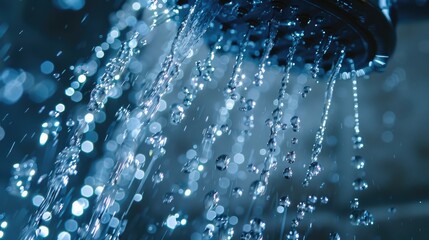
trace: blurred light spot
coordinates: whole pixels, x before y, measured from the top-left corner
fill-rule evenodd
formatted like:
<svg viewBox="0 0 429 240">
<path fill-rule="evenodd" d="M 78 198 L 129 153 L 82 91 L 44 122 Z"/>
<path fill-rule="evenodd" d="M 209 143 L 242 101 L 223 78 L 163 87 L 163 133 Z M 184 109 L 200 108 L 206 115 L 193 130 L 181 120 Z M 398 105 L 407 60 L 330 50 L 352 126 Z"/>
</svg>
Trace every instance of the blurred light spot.
<svg viewBox="0 0 429 240">
<path fill-rule="evenodd" d="M 92 152 L 94 148 L 93 143 L 87 140 L 83 142 L 81 146 L 82 151 L 86 153 L 88 153 Z"/>
<path fill-rule="evenodd" d="M 166 222 L 167 227 L 171 229 L 175 229 L 176 225 L 177 227 L 177 223 L 176 216 L 174 215 L 169 215 Z"/>
<path fill-rule="evenodd" d="M 135 194 L 134 198 L 132 199 L 136 202 L 140 202 L 142 199 L 142 195 L 140 194 Z"/>
<path fill-rule="evenodd" d="M 99 58 L 103 58 L 104 56 L 104 52 L 102 51 L 100 51 L 96 53 L 96 57 Z"/>
<path fill-rule="evenodd" d="M 7 228 L 8 224 L 7 221 L 3 221 L 0 225 L 0 227 L 4 229 Z"/>
<path fill-rule="evenodd" d="M 29 88 L 28 92 L 30 99 L 37 103 L 40 103 L 45 101 L 49 98 L 55 93 L 56 89 L 56 83 L 49 79 L 45 79 L 35 84 L 30 90 Z"/>
<path fill-rule="evenodd" d="M 97 186 L 94 191 L 94 192 L 96 195 L 100 195 L 102 192 L 104 188 L 103 186 Z"/>
<path fill-rule="evenodd" d="M 56 105 L 55 110 L 59 112 L 60 112 L 60 113 L 65 111 L 65 105 L 61 103 L 60 103 Z"/>
<path fill-rule="evenodd" d="M 135 174 L 135 178 L 139 180 L 143 179 L 143 178 L 145 174 L 145 172 L 143 170 L 139 169 L 138 169 Z"/>
<path fill-rule="evenodd" d="M 73 215 L 78 217 L 82 215 L 84 210 L 84 206 L 79 201 L 75 201 L 72 203 L 72 207 L 71 211 Z"/>
<path fill-rule="evenodd" d="M 75 102 L 79 102 L 81 101 L 83 97 L 81 92 L 77 91 L 71 96 L 71 100 Z"/>
<path fill-rule="evenodd" d="M 38 236 L 45 238 L 49 235 L 49 229 L 45 226 L 40 226 L 38 230 Z"/>
<path fill-rule="evenodd" d="M 60 9 L 67 10 L 72 10 L 76 11 L 80 10 L 84 7 L 85 3 L 85 0 L 54 0 L 55 5 Z"/>
<path fill-rule="evenodd" d="M 186 189 L 184 192 L 185 197 L 186 196 L 190 196 L 191 192 L 191 190 L 190 189 Z"/>
<path fill-rule="evenodd" d="M 70 219 L 66 221 L 64 225 L 65 225 L 65 229 L 69 232 L 73 232 L 77 230 L 78 226 L 78 223 L 74 220 L 72 219 Z"/>
<path fill-rule="evenodd" d="M 49 137 L 49 136 L 46 132 L 42 132 L 40 136 L 39 141 L 40 145 L 43 145 L 41 146 L 45 145 Z"/>
<path fill-rule="evenodd" d="M 383 114 L 383 122 L 386 126 L 391 127 L 395 124 L 395 122 L 396 116 L 394 112 L 388 111 Z"/>
<path fill-rule="evenodd" d="M 393 132 L 389 131 L 385 131 L 383 132 L 381 137 L 384 142 L 387 143 L 391 143 L 393 141 L 394 137 L 394 136 Z"/>
<path fill-rule="evenodd" d="M 0 126 L 0 141 L 4 138 L 5 134 L 5 133 L 4 129 Z"/>
<path fill-rule="evenodd" d="M 28 196 L 28 191 L 24 191 L 21 193 L 21 197 L 25 198 L 26 197 Z"/>
<path fill-rule="evenodd" d="M 50 221 L 52 218 L 52 214 L 49 212 L 45 212 L 44 214 L 43 212 L 42 219 L 45 221 Z"/>
<path fill-rule="evenodd" d="M 235 105 L 235 101 L 231 99 L 228 99 L 226 102 L 226 108 L 229 110 L 233 109 L 234 105 Z"/>
<path fill-rule="evenodd" d="M 117 228 L 117 226 L 118 226 L 120 222 L 118 218 L 114 217 L 113 216 L 109 223 L 109 226 L 112 228 Z"/>
<path fill-rule="evenodd" d="M 94 118 L 94 115 L 91 113 L 87 113 L 84 118 L 85 120 L 85 122 L 89 123 L 93 122 Z"/>
<path fill-rule="evenodd" d="M 138 2 L 134 2 L 132 5 L 132 9 L 136 11 L 140 10 L 141 6 L 142 5 Z"/>
<path fill-rule="evenodd" d="M 92 196 L 94 192 L 92 187 L 88 185 L 86 185 L 82 187 L 81 190 L 81 195 L 88 198 Z"/>
<path fill-rule="evenodd" d="M 57 240 L 71 240 L 71 235 L 67 232 L 64 231 L 60 233 L 59 232 Z"/>
<path fill-rule="evenodd" d="M 42 202 L 43 202 L 44 198 L 44 197 L 40 195 L 37 195 L 33 197 L 32 200 L 32 204 L 37 207 L 39 207 Z"/>
<path fill-rule="evenodd" d="M 54 68 L 54 64 L 50 61 L 45 61 L 40 65 L 40 69 L 42 73 L 47 74 L 51 74 L 53 72 Z"/>
<path fill-rule="evenodd" d="M 152 125 L 151 123 L 149 128 L 151 133 L 159 133 L 157 132 L 161 131 L 162 127 L 160 123 L 156 122 L 153 122 Z"/>
<path fill-rule="evenodd" d="M 82 74 L 78 76 L 78 82 L 80 83 L 84 83 L 86 80 L 86 76 Z"/>
<path fill-rule="evenodd" d="M 74 94 L 75 90 L 72 88 L 70 87 L 65 90 L 65 94 L 68 96 L 72 96 Z"/>
</svg>

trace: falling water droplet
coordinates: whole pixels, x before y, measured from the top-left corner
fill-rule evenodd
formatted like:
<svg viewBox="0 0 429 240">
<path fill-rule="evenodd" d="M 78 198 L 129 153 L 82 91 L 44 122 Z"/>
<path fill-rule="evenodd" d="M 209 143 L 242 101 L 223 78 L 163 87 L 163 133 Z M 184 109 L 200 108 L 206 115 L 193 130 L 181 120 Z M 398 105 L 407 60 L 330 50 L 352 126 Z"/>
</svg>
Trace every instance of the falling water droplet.
<svg viewBox="0 0 429 240">
<path fill-rule="evenodd" d="M 8 192 L 13 195 L 24 198 L 28 196 L 30 187 L 31 186 L 31 182 L 38 170 L 36 160 L 35 158 L 31 158 L 20 163 L 14 163 L 12 171 L 12 177 L 10 178 L 9 185 L 7 188 Z"/>
<path fill-rule="evenodd" d="M 350 208 L 353 209 L 358 209 L 359 207 L 359 200 L 358 198 L 354 198 L 350 203 Z"/>
<path fill-rule="evenodd" d="M 259 173 L 259 169 L 253 164 L 249 164 L 247 167 L 247 171 L 251 173 L 257 173 L 255 174 Z"/>
<path fill-rule="evenodd" d="M 250 192 L 253 197 L 259 197 L 265 194 L 266 190 L 266 184 L 263 182 L 259 180 L 255 180 L 250 186 Z"/>
<path fill-rule="evenodd" d="M 352 225 L 359 226 L 366 226 L 373 225 L 374 223 L 374 218 L 372 214 L 368 211 L 366 210 L 362 210 L 356 209 L 358 210 L 353 210 L 353 211 L 350 215 L 350 221 Z"/>
<path fill-rule="evenodd" d="M 173 193 L 169 192 L 170 193 L 166 193 L 163 198 L 163 203 L 165 204 L 169 204 L 174 200 L 174 196 Z"/>
<path fill-rule="evenodd" d="M 300 235 L 299 234 L 297 230 L 295 229 L 291 229 L 293 230 L 290 230 L 286 237 L 286 240 L 299 240 Z"/>
<path fill-rule="evenodd" d="M 351 160 L 351 164 L 357 169 L 363 169 L 365 165 L 365 160 L 362 156 L 356 155 L 357 156 L 353 156 Z"/>
<path fill-rule="evenodd" d="M 215 208 L 218 204 L 220 200 L 220 197 L 218 192 L 213 190 L 206 194 L 204 198 L 204 203 L 205 209 L 211 209 Z"/>
<path fill-rule="evenodd" d="M 164 180 L 164 173 L 158 170 L 156 170 L 153 174 L 152 179 L 152 183 L 153 181 L 156 185 L 157 184 L 161 182 Z"/>
<path fill-rule="evenodd" d="M 294 151 L 289 151 L 285 157 L 285 160 L 290 164 L 294 163 L 296 160 L 296 152 Z"/>
<path fill-rule="evenodd" d="M 289 198 L 288 196 L 284 196 L 280 198 L 279 201 L 279 206 L 281 206 L 287 208 L 289 207 L 291 203 Z"/>
<path fill-rule="evenodd" d="M 188 174 L 197 169 L 199 163 L 199 159 L 196 155 L 195 157 L 187 161 L 182 168 L 182 170 L 181 171 Z"/>
<path fill-rule="evenodd" d="M 324 196 L 320 198 L 320 202 L 323 204 L 327 204 L 329 202 L 329 198 L 325 196 Z"/>
<path fill-rule="evenodd" d="M 243 189 L 240 187 L 235 187 L 232 192 L 232 195 L 236 198 L 240 198 L 243 194 Z"/>
<path fill-rule="evenodd" d="M 305 86 L 302 91 L 301 96 L 302 94 L 302 98 L 306 98 L 308 95 L 310 91 L 311 93 L 312 88 L 309 86 Z"/>
<path fill-rule="evenodd" d="M 290 167 L 286 167 L 283 172 L 283 177 L 287 179 L 291 179 L 293 175 L 293 172 L 291 168 Z"/>
<path fill-rule="evenodd" d="M 364 179 L 360 178 L 357 179 L 352 183 L 354 190 L 358 191 L 362 191 L 367 189 L 368 188 L 368 184 Z"/>
<path fill-rule="evenodd" d="M 246 112 L 250 111 L 254 109 L 256 105 L 256 101 L 255 101 L 252 99 L 247 99 L 249 100 L 245 101 L 244 106 L 240 108 L 240 111 Z"/>
<path fill-rule="evenodd" d="M 292 127 L 294 132 L 298 132 L 300 127 L 300 118 L 297 116 L 293 116 L 290 121 Z"/>
<path fill-rule="evenodd" d="M 257 235 L 262 236 L 263 232 L 265 231 L 266 225 L 262 220 L 258 218 L 255 218 L 250 221 L 251 229 L 252 232 Z"/>
<path fill-rule="evenodd" d="M 329 240 L 341 240 L 340 235 L 337 233 L 330 233 L 329 236 Z"/>
<path fill-rule="evenodd" d="M 73 127 L 75 125 L 75 121 L 74 120 L 70 118 L 70 119 L 67 120 L 66 125 L 68 127 Z"/>
<path fill-rule="evenodd" d="M 227 169 L 230 162 L 230 157 L 228 155 L 224 154 L 222 155 L 220 155 L 216 160 L 216 168 L 221 171 L 223 171 Z"/>
<path fill-rule="evenodd" d="M 205 228 L 202 235 L 203 239 L 206 240 L 212 239 L 214 235 L 215 227 L 213 224 L 208 224 Z"/>
<path fill-rule="evenodd" d="M 299 141 L 298 138 L 294 137 L 291 139 L 291 143 L 294 144 L 298 144 Z"/>
<path fill-rule="evenodd" d="M 182 104 L 174 104 L 171 106 L 170 121 L 173 125 L 177 125 L 177 124 L 181 123 L 181 121 L 185 118 L 184 107 Z"/>
</svg>

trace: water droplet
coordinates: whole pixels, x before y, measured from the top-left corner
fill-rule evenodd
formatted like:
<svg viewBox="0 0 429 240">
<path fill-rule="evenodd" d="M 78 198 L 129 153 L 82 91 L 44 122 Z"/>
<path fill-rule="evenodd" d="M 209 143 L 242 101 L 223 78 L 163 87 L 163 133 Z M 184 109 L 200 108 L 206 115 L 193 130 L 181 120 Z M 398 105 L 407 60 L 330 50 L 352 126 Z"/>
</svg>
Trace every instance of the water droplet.
<svg viewBox="0 0 429 240">
<path fill-rule="evenodd" d="M 197 169 L 199 163 L 199 159 L 196 155 L 195 157 L 187 161 L 182 168 L 182 170 L 181 171 L 188 174 Z"/>
<path fill-rule="evenodd" d="M 238 198 L 242 196 L 243 194 L 243 189 L 240 187 L 235 187 L 232 192 L 232 195 L 236 198 Z"/>
<path fill-rule="evenodd" d="M 305 86 L 302 91 L 301 96 L 302 94 L 302 98 L 306 98 L 309 93 L 310 91 L 311 93 L 312 88 L 309 86 Z"/>
<path fill-rule="evenodd" d="M 388 213 L 393 214 L 395 214 L 397 211 L 396 207 L 391 207 L 388 209 Z"/>
<path fill-rule="evenodd" d="M 329 236 L 329 240 L 341 240 L 340 235 L 337 233 L 330 233 Z"/>
<path fill-rule="evenodd" d="M 163 203 L 165 204 L 169 204 L 174 200 L 174 196 L 173 193 L 169 192 L 165 194 L 163 198 Z"/>
<path fill-rule="evenodd" d="M 12 171 L 12 177 L 10 178 L 9 185 L 6 190 L 11 194 L 20 197 L 27 197 L 30 189 L 31 182 L 36 173 L 38 169 L 35 157 L 19 163 L 14 163 Z"/>
<path fill-rule="evenodd" d="M 363 142 L 363 138 L 359 135 L 355 135 L 352 137 L 353 145 L 354 149 L 362 149 L 364 146 Z"/>
<path fill-rule="evenodd" d="M 185 112 L 184 106 L 181 104 L 174 104 L 171 106 L 170 121 L 173 125 L 177 125 L 177 124 L 181 123 L 181 122 L 185 117 L 185 115 L 184 110 Z"/>
<path fill-rule="evenodd" d="M 362 191 L 367 189 L 368 188 L 368 184 L 364 179 L 360 178 L 357 179 L 352 183 L 354 190 L 358 191 Z"/>
<path fill-rule="evenodd" d="M 255 218 L 250 221 L 251 229 L 252 232 L 258 234 L 262 234 L 264 231 L 266 227 L 266 224 L 262 220 L 258 218 Z"/>
<path fill-rule="evenodd" d="M 152 183 L 153 181 L 156 185 L 157 184 L 161 182 L 164 180 L 164 173 L 158 170 L 156 170 L 153 174 L 152 179 Z"/>
<path fill-rule="evenodd" d="M 292 128 L 292 129 L 294 132 L 298 132 L 300 127 L 300 118 L 297 116 L 293 116 L 290 121 Z"/>
<path fill-rule="evenodd" d="M 299 141 L 298 138 L 294 137 L 291 139 L 291 143 L 294 144 L 298 144 Z"/>
<path fill-rule="evenodd" d="M 290 230 L 286 237 L 286 240 L 299 240 L 299 236 L 300 236 L 297 230 L 296 229 L 292 229 L 291 232 Z"/>
<path fill-rule="evenodd" d="M 220 129 L 222 132 L 222 133 L 226 134 L 230 132 L 230 129 L 228 124 L 224 124 L 222 125 L 221 125 Z"/>
<path fill-rule="evenodd" d="M 240 108 L 240 111 L 246 112 L 250 111 L 254 109 L 256 105 L 256 101 L 252 100 L 254 99 L 251 99 L 247 100 L 244 104 L 244 106 Z"/>
<path fill-rule="evenodd" d="M 318 199 L 317 196 L 311 195 L 309 197 L 308 195 L 307 202 L 309 204 L 316 204 Z"/>
<path fill-rule="evenodd" d="M 222 155 L 220 155 L 216 160 L 216 168 L 221 171 L 223 171 L 227 169 L 230 162 L 230 157 L 228 155 L 224 154 Z"/>
<path fill-rule="evenodd" d="M 283 206 L 283 207 L 287 208 L 289 207 L 291 203 L 290 200 L 288 196 L 284 196 L 280 198 L 279 201 L 279 206 Z"/>
<path fill-rule="evenodd" d="M 203 239 L 206 240 L 212 239 L 214 235 L 215 228 L 213 224 L 208 224 L 205 228 L 202 235 Z"/>
<path fill-rule="evenodd" d="M 265 194 L 266 190 L 266 184 L 264 182 L 257 180 L 250 185 L 250 192 L 253 196 L 254 197 L 259 197 Z"/>
<path fill-rule="evenodd" d="M 250 163 L 247 167 L 247 171 L 251 173 L 257 173 L 255 174 L 259 173 L 259 169 L 255 166 L 257 165 L 251 164 Z"/>
<path fill-rule="evenodd" d="M 320 173 L 321 169 L 321 167 L 319 163 L 317 162 L 312 162 L 309 167 L 309 172 L 311 176 L 316 176 Z"/>
<path fill-rule="evenodd" d="M 218 192 L 213 190 L 206 194 L 204 198 L 204 203 L 205 209 L 211 209 L 215 208 L 218 204 L 220 200 Z"/>
<path fill-rule="evenodd" d="M 70 118 L 70 119 L 67 120 L 66 125 L 68 127 L 73 127 L 75 125 L 75 121 L 74 120 Z"/>
<path fill-rule="evenodd" d="M 358 198 L 354 198 L 350 203 L 350 208 L 353 209 L 358 209 L 359 207 L 359 200 Z"/>
<path fill-rule="evenodd" d="M 365 159 L 362 157 L 358 155 L 352 157 L 351 164 L 357 169 L 363 169 L 365 165 Z"/>
<path fill-rule="evenodd" d="M 329 200 L 329 198 L 325 196 L 324 196 L 320 198 L 320 202 L 323 204 L 327 204 Z"/>
<path fill-rule="evenodd" d="M 213 125 L 209 125 L 203 132 L 204 138 L 209 141 L 209 142 L 214 143 L 216 139 L 217 126 L 212 124 Z"/>
<path fill-rule="evenodd" d="M 350 221 L 352 225 L 359 226 L 366 226 L 373 225 L 374 223 L 374 218 L 372 214 L 368 211 L 366 210 L 362 210 L 356 209 L 358 210 L 353 210 L 353 211 L 350 215 Z"/>
<path fill-rule="evenodd" d="M 290 167 L 286 167 L 283 172 L 283 177 L 287 179 L 291 179 L 293 175 L 293 172 L 291 168 Z"/>
<path fill-rule="evenodd" d="M 290 164 L 294 163 L 296 160 L 296 152 L 294 151 L 289 151 L 285 157 L 285 160 Z"/>
</svg>

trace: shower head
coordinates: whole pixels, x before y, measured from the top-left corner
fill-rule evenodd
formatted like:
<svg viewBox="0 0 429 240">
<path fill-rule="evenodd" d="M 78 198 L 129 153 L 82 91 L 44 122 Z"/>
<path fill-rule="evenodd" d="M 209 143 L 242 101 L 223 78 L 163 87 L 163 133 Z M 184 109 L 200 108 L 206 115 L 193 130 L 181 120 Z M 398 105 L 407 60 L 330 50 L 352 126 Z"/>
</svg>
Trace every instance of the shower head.
<svg viewBox="0 0 429 240">
<path fill-rule="evenodd" d="M 383 69 L 394 49 L 396 40 L 394 27 L 395 23 L 393 8 L 389 0 L 382 1 L 352 0 L 290 0 L 286 1 L 276 0 L 267 1 L 255 0 L 236 0 L 225 3 L 214 25 L 206 38 L 210 44 L 216 41 L 220 31 L 224 34 L 223 50 L 227 52 L 237 52 L 243 36 L 249 29 L 249 42 L 246 56 L 257 60 L 263 54 L 264 44 L 274 27 L 276 34 L 275 44 L 270 52 L 271 62 L 278 65 L 285 65 L 287 61 L 288 49 L 292 45 L 294 34 L 302 36 L 301 42 L 296 51 L 298 57 L 297 62 L 304 64 L 314 64 L 318 49 L 328 42 L 332 45 L 322 57 L 318 63 L 320 69 L 319 76 L 331 69 L 334 56 L 339 47 L 346 47 L 346 57 L 354 61 L 358 76 L 365 75 L 373 71 L 379 71 Z M 342 70 L 341 78 L 345 79 L 350 78 L 349 70 L 346 65 Z"/>
</svg>

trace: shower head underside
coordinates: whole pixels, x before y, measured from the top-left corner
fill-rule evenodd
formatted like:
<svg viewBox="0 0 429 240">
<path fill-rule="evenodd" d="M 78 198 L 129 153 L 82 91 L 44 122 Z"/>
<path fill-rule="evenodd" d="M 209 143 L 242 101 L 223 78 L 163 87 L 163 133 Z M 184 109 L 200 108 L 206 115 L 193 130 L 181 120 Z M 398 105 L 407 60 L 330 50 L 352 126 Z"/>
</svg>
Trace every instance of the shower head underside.
<svg viewBox="0 0 429 240">
<path fill-rule="evenodd" d="M 379 71 L 383 69 L 394 49 L 396 39 L 393 20 L 391 16 L 392 12 L 387 1 L 379 1 L 384 3 L 373 4 L 366 0 L 273 0 L 269 1 L 257 0 L 232 0 L 224 5 L 213 26 L 205 36 L 210 45 L 216 41 L 221 31 L 224 35 L 223 42 L 223 51 L 235 53 L 239 51 L 239 45 L 249 28 L 249 42 L 246 53 L 247 57 L 258 59 L 262 56 L 265 42 L 274 27 L 277 31 L 275 44 L 270 53 L 270 59 L 273 64 L 285 65 L 287 61 L 288 49 L 293 43 L 294 33 L 302 35 L 301 43 L 297 47 L 295 56 L 297 64 L 314 64 L 317 51 L 330 36 L 333 40 L 319 64 L 320 70 L 319 75 L 323 75 L 331 69 L 336 53 L 341 46 L 346 48 L 346 57 L 353 60 L 358 76 L 362 76 L 374 71 Z M 349 66 L 343 66 L 341 79 L 347 79 L 351 76 Z"/>
</svg>

